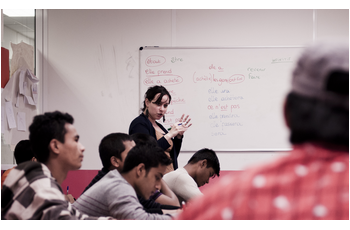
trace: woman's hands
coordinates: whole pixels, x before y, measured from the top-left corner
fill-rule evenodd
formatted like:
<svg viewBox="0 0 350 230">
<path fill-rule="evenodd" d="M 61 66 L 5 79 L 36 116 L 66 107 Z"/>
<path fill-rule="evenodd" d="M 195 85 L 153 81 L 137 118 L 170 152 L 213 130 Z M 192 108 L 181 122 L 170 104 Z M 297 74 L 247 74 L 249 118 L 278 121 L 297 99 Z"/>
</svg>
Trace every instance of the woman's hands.
<svg viewBox="0 0 350 230">
<path fill-rule="evenodd" d="M 181 117 L 179 122 L 183 124 L 179 127 L 181 127 L 181 129 L 178 134 L 177 136 L 180 138 L 182 138 L 183 135 L 186 130 L 187 132 L 187 129 L 193 124 L 188 122 L 192 121 L 191 120 L 191 117 L 190 119 L 188 114 L 184 119 L 185 114 L 184 116 L 184 113 Z"/>
<path fill-rule="evenodd" d="M 180 119 L 179 122 L 173 124 L 167 135 L 168 135 L 168 137 L 172 138 L 176 136 L 177 138 L 181 139 L 184 133 L 192 124 L 191 122 L 190 124 L 191 118 L 190 119 L 188 114 L 185 118 L 185 114 L 183 114 Z"/>
</svg>

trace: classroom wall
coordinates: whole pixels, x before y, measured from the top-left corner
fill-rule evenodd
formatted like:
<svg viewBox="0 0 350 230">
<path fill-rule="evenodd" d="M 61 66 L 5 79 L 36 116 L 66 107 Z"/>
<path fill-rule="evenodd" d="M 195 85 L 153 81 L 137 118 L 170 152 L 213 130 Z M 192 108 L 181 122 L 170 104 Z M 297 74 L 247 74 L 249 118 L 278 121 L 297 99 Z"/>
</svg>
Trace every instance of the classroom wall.
<svg viewBox="0 0 350 230">
<path fill-rule="evenodd" d="M 81 141 L 86 148 L 82 170 L 97 170 L 102 167 L 98 154 L 98 146 L 101 139 L 111 132 L 128 132 L 129 123 L 140 113 L 141 105 L 139 91 L 139 46 L 189 46 L 220 47 L 253 46 L 300 46 L 312 41 L 324 38 L 344 38 L 348 40 L 349 34 L 349 10 L 184 10 L 169 10 L 37 10 L 37 75 L 41 80 L 41 112 L 60 110 L 72 114 L 75 119 L 75 125 L 80 135 Z M 242 170 L 248 166 L 267 161 L 286 154 L 277 152 L 218 152 L 222 170 L 233 171 Z M 193 152 L 181 152 L 179 159 L 180 167 L 186 164 Z M 194 120 L 192 130 L 197 125 Z M 231 147 L 234 149 L 234 140 Z"/>
</svg>

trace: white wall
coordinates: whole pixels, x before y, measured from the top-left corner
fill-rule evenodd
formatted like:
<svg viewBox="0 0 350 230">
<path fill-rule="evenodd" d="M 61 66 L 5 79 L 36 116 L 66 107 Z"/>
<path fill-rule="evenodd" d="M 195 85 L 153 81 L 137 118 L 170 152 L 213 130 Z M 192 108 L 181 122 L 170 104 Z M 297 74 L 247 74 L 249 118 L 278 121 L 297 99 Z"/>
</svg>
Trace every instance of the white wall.
<svg viewBox="0 0 350 230">
<path fill-rule="evenodd" d="M 57 110 L 68 112 L 75 118 L 75 125 L 81 137 L 81 141 L 86 147 L 85 156 L 82 169 L 100 169 L 101 165 L 98 153 L 99 142 L 104 136 L 112 132 L 128 132 L 129 123 L 140 113 L 139 90 L 139 47 L 144 46 L 282 46 L 298 46 L 325 37 L 342 37 L 348 39 L 349 33 L 349 15 L 348 10 L 162 10 L 40 10 L 37 14 L 37 76 L 41 79 L 42 91 L 42 112 Z M 222 170 L 240 170 L 250 165 L 273 159 L 287 153 L 265 152 L 218 152 Z M 184 166 L 193 152 L 182 152 L 179 158 L 179 165 Z"/>
</svg>

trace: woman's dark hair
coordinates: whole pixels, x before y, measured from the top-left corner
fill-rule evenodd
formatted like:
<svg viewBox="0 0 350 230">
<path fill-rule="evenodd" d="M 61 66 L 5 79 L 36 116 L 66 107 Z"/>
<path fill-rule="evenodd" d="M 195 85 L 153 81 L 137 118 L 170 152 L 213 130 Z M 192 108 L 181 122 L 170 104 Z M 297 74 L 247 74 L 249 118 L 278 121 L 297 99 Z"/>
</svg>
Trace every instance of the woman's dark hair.
<svg viewBox="0 0 350 230">
<path fill-rule="evenodd" d="M 149 87 L 144 97 L 145 99 L 143 103 L 142 113 L 146 111 L 146 115 L 148 118 L 148 112 L 146 109 L 146 105 L 145 100 L 147 99 L 151 102 L 159 92 L 160 94 L 160 95 L 155 103 L 156 104 L 160 104 L 162 99 L 164 95 L 167 95 L 169 98 L 169 105 L 171 101 L 171 96 L 170 94 L 165 87 L 156 85 L 155 86 Z M 165 121 L 165 117 L 163 115 L 163 121 Z"/>
<path fill-rule="evenodd" d="M 58 111 L 53 112 L 48 112 L 40 115 L 35 116 L 32 123 L 29 128 L 30 136 L 29 134 L 29 139 L 31 143 L 35 158 L 40 162 L 45 163 L 48 159 L 50 154 L 50 150 L 49 145 L 52 139 L 56 139 L 62 143 L 66 142 L 65 141 L 65 135 L 67 131 L 65 127 L 65 123 L 73 124 L 74 120 L 70 114 L 66 113 L 62 113 Z"/>
<path fill-rule="evenodd" d="M 287 95 L 285 111 L 287 122 L 291 131 L 290 140 L 292 144 L 300 144 L 306 142 L 317 142 L 326 144 L 339 145 L 349 147 L 349 111 L 343 108 L 330 105 L 315 99 L 299 95 L 292 92 Z"/>
</svg>

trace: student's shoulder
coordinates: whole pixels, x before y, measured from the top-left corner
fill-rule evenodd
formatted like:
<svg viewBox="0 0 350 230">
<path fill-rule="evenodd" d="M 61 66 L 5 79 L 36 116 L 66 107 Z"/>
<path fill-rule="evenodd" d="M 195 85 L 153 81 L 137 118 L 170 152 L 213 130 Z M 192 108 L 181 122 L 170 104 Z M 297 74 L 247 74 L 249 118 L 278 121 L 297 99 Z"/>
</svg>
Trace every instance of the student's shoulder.
<svg viewBox="0 0 350 230">
<path fill-rule="evenodd" d="M 103 183 L 107 185 L 112 184 L 118 184 L 124 181 L 124 180 L 121 175 L 118 171 L 119 170 L 115 169 L 110 171 L 100 179 L 97 183 L 101 184 Z"/>
<path fill-rule="evenodd" d="M 179 168 L 174 171 L 168 173 L 163 176 L 163 179 L 167 182 L 171 180 L 182 181 L 187 180 L 190 176 L 185 169 L 181 168 Z"/>
<path fill-rule="evenodd" d="M 115 169 L 107 173 L 101 180 L 96 183 L 96 187 L 97 186 L 105 188 L 122 189 L 120 188 L 126 189 L 130 187 L 132 188 L 130 184 L 124 179 L 118 171 L 119 170 Z"/>
<path fill-rule="evenodd" d="M 52 176 L 50 170 L 45 165 L 41 163 L 28 161 L 20 164 L 11 171 L 8 176 L 4 184 L 7 187 L 11 189 L 15 189 L 19 187 L 23 188 L 27 186 L 35 183 L 35 186 L 30 186 L 36 189 L 49 189 L 53 188 L 61 191 L 60 187 L 57 182 Z"/>
<path fill-rule="evenodd" d="M 28 161 L 20 164 L 12 170 L 11 174 L 16 174 L 25 175 L 29 181 L 31 178 L 44 177 L 51 177 L 51 173 L 47 166 L 46 165 L 39 162 L 32 161 Z"/>
</svg>

